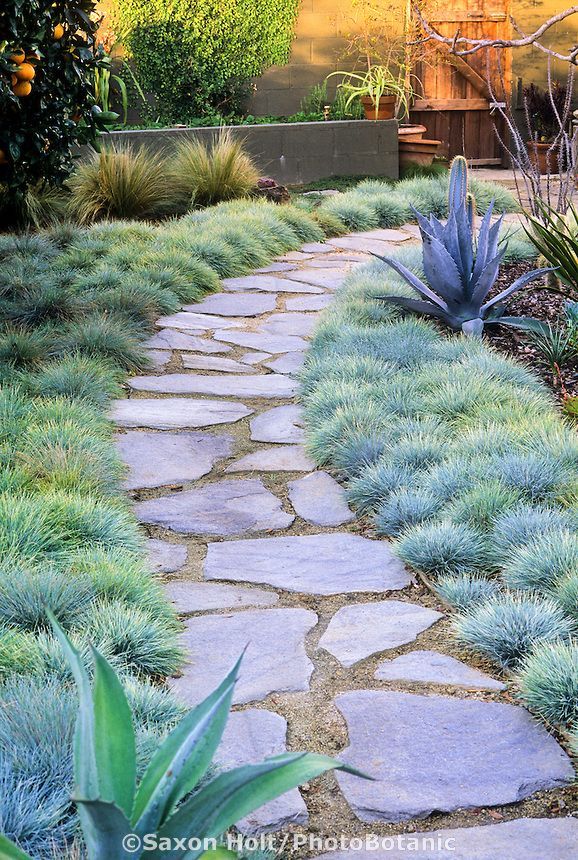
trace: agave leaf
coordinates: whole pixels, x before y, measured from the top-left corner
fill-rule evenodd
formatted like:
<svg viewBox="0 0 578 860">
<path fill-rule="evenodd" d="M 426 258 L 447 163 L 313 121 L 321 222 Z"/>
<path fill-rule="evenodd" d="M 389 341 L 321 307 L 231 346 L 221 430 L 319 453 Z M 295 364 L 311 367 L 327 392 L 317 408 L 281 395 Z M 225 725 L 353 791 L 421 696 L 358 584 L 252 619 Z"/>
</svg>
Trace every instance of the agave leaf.
<svg viewBox="0 0 578 860">
<path fill-rule="evenodd" d="M 466 335 L 475 337 L 479 338 L 482 336 L 484 325 L 484 320 L 478 317 L 478 318 L 466 321 L 462 324 L 461 328 L 462 332 Z"/>
<path fill-rule="evenodd" d="M 364 777 L 360 772 L 334 759 L 321 755 L 306 753 L 290 753 L 270 758 L 259 764 L 243 766 L 222 774 L 214 779 L 183 803 L 160 831 L 159 839 L 165 837 L 187 839 L 193 836 L 203 839 L 217 836 L 250 812 L 297 786 L 312 779 L 330 769 L 335 768 Z M 202 851 L 182 851 L 178 849 L 171 852 L 171 860 L 179 860 L 186 856 L 187 860 L 197 860 Z M 150 853 L 150 860 L 164 860 L 163 852 L 157 851 Z"/>
<path fill-rule="evenodd" d="M 97 650 L 92 648 L 95 666 L 93 694 L 94 730 L 94 746 L 98 774 L 99 796 L 103 799 L 114 803 L 129 817 L 133 809 L 136 781 L 136 755 L 135 738 L 131 710 L 121 684 L 112 668 Z"/>
<path fill-rule="evenodd" d="M 474 284 L 478 281 L 480 275 L 488 260 L 496 256 L 497 248 L 492 252 L 490 252 L 490 245 L 489 238 L 493 205 L 493 200 L 482 219 L 478 236 L 477 241 L 475 262 L 473 266 L 472 279 L 471 279 Z"/>
<path fill-rule="evenodd" d="M 423 266 L 427 281 L 437 294 L 443 297 L 448 306 L 460 304 L 464 297 L 464 285 L 458 268 L 451 255 L 444 245 L 438 240 L 430 236 L 424 237 L 423 246 Z"/>
<path fill-rule="evenodd" d="M 453 259 L 460 273 L 462 287 L 459 298 L 463 298 L 464 290 L 467 291 L 472 274 L 473 256 L 473 249 L 472 234 L 465 211 L 462 206 L 458 211 L 452 210 L 448 219 L 443 243 Z"/>
<path fill-rule="evenodd" d="M 518 317 L 502 316 L 494 319 L 487 319 L 485 324 L 490 325 L 499 324 L 538 334 L 548 334 L 550 330 L 548 324 L 531 317 Z"/>
<path fill-rule="evenodd" d="M 417 313 L 426 315 L 443 320 L 449 325 L 449 320 L 448 313 L 434 305 L 433 303 L 416 299 L 406 298 L 408 297 L 390 295 L 392 296 L 379 296 L 375 298 L 382 301 L 387 301 L 397 305 L 403 309 Z"/>
<path fill-rule="evenodd" d="M 215 691 L 182 719 L 154 755 L 143 777 L 136 797 L 133 818 L 135 830 L 142 834 L 155 831 L 166 819 L 180 799 L 191 791 L 206 771 L 221 739 L 228 716 L 242 656 Z"/>
<path fill-rule="evenodd" d="M 80 813 L 82 809 L 82 829 L 89 860 L 128 860 L 138 855 L 125 849 L 123 843 L 124 837 L 132 833 L 131 825 L 122 811 L 114 804 L 98 800 L 87 800 L 80 798 L 74 798 Z"/>
<path fill-rule="evenodd" d="M 497 278 L 505 250 L 501 249 L 496 256 L 487 263 L 481 272 L 477 281 L 472 283 L 471 307 L 475 309 L 480 309 L 481 304 L 484 300 L 492 288 Z M 483 316 L 480 310 L 480 316 Z"/>
<path fill-rule="evenodd" d="M 554 268 L 550 267 L 533 270 L 524 274 L 506 289 L 483 305 L 481 310 L 484 314 L 490 307 L 503 300 L 518 290 L 522 288 L 527 284 L 555 270 Z"/>
<path fill-rule="evenodd" d="M 74 766 L 75 782 L 78 790 L 86 798 L 94 799 L 98 798 L 98 776 L 94 738 L 94 716 L 91 687 L 89 678 L 79 653 L 74 647 L 50 610 L 47 610 L 47 615 L 73 674 L 79 692 L 79 707 L 74 738 Z"/>
<path fill-rule="evenodd" d="M 435 237 L 442 242 L 444 233 L 444 225 L 436 218 L 432 215 L 427 218 L 421 214 L 418 210 L 411 206 L 411 209 L 416 217 L 423 241 L 424 235 Z"/>
<path fill-rule="evenodd" d="M 393 258 L 383 257 L 374 253 L 373 255 L 388 265 L 404 278 L 405 281 L 421 295 L 429 299 L 440 308 L 447 311 L 448 307 L 446 303 L 442 298 L 438 296 L 424 283 L 413 273 L 401 263 Z"/>
<path fill-rule="evenodd" d="M 0 860 L 33 860 L 30 856 L 18 847 L 6 837 L 0 833 Z"/>
</svg>

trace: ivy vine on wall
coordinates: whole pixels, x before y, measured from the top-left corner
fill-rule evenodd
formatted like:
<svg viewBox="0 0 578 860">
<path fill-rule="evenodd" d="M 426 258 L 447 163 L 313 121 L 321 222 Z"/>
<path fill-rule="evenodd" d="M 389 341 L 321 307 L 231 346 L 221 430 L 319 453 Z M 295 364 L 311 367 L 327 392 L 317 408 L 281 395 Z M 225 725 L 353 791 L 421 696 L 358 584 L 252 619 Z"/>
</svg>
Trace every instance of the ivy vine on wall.
<svg viewBox="0 0 578 860">
<path fill-rule="evenodd" d="M 270 65 L 287 63 L 289 56 L 300 0 L 113 0 L 109 5 L 116 35 L 133 61 L 140 84 L 155 96 L 157 113 L 165 120 L 182 122 L 209 112 L 234 113 L 240 109 L 251 78 L 259 75 Z"/>
</svg>

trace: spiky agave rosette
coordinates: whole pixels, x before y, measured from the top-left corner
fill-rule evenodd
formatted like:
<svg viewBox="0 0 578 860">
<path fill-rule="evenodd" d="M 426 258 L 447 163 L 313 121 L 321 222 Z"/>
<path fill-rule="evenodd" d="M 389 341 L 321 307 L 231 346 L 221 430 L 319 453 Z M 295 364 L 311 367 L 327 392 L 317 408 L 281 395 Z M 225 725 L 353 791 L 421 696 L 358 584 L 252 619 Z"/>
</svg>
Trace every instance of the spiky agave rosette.
<svg viewBox="0 0 578 860">
<path fill-rule="evenodd" d="M 433 215 L 425 216 L 412 207 L 418 222 L 423 244 L 423 266 L 427 284 L 394 258 L 376 256 L 393 269 L 420 295 L 419 299 L 390 295 L 378 297 L 384 301 L 391 302 L 406 310 L 434 317 L 445 323 L 453 330 L 480 337 L 485 324 L 497 323 L 542 333 L 547 327 L 536 318 L 505 316 L 505 300 L 519 289 L 550 272 L 551 268 L 536 269 L 526 273 L 497 295 L 488 299 L 499 273 L 500 266 L 508 247 L 499 241 L 503 215 L 492 225 L 493 201 L 489 206 L 482 220 L 477 240 L 474 242 L 474 223 L 475 203 L 468 191 L 467 161 L 459 155 L 452 163 L 449 188 L 449 216 L 445 224 Z"/>
</svg>

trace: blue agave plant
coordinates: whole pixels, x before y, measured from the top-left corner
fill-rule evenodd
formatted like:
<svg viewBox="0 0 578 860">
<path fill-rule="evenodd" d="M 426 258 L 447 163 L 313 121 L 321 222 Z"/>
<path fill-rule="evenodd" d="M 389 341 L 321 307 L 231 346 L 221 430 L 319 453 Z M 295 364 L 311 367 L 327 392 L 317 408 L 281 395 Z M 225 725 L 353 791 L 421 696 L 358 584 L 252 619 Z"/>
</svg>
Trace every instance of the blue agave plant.
<svg viewBox="0 0 578 860">
<path fill-rule="evenodd" d="M 487 299 L 498 276 L 500 265 L 506 251 L 506 246 L 499 247 L 499 236 L 502 218 L 492 225 L 493 202 L 483 216 L 476 244 L 474 240 L 475 201 L 468 191 L 467 161 L 459 155 L 452 163 L 449 187 L 449 215 L 446 225 L 432 215 L 427 218 L 415 210 L 423 243 L 423 267 L 428 284 L 424 282 L 397 260 L 387 257 L 378 257 L 402 276 L 421 298 L 417 299 L 391 295 L 379 297 L 385 301 L 391 302 L 406 310 L 435 317 L 446 323 L 453 330 L 480 337 L 485 324 L 497 323 L 527 330 L 543 332 L 545 325 L 534 318 L 505 316 L 505 300 L 521 288 L 552 270 L 548 268 L 536 269 L 525 274 L 493 298 Z"/>
</svg>

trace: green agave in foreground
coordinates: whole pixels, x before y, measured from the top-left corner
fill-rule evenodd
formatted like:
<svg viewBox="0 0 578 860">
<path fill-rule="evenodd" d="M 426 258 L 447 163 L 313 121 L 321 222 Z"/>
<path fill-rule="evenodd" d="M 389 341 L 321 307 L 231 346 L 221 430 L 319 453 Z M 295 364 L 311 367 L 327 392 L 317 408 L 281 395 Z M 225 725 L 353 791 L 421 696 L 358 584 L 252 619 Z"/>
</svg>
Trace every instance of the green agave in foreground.
<svg viewBox="0 0 578 860">
<path fill-rule="evenodd" d="M 306 753 L 292 753 L 269 758 L 259 764 L 243 766 L 221 774 L 194 791 L 207 771 L 225 728 L 242 657 L 215 691 L 182 719 L 154 755 L 138 787 L 136 783 L 135 737 L 130 708 L 120 681 L 110 665 L 97 650 L 93 648 L 94 674 L 92 685 L 82 659 L 52 615 L 51 622 L 72 670 L 78 688 L 80 701 L 74 743 L 75 802 L 77 806 L 89 860 L 126 860 L 145 856 L 151 860 L 160 860 L 168 854 L 160 847 L 145 851 L 135 847 L 147 835 L 151 835 L 156 846 L 171 844 L 170 856 L 176 860 L 196 860 L 203 855 L 213 859 L 236 856 L 221 848 L 204 852 L 204 848 L 175 847 L 175 840 L 195 840 L 195 844 L 217 837 L 250 812 L 291 789 L 335 767 L 363 777 L 364 775 L 329 757 Z M 30 860 L 29 855 L 0 835 L 0 860 Z"/>
<path fill-rule="evenodd" d="M 427 284 L 394 258 L 378 257 L 397 272 L 419 294 L 420 299 L 389 295 L 380 298 L 407 310 L 434 317 L 446 323 L 453 330 L 480 337 L 485 324 L 498 323 L 541 333 L 547 327 L 535 318 L 506 316 L 504 303 L 513 293 L 552 270 L 548 268 L 533 270 L 523 275 L 507 288 L 492 298 L 488 297 L 497 279 L 506 248 L 499 248 L 499 234 L 503 218 L 491 225 L 493 203 L 488 208 L 481 224 L 477 242 L 474 242 L 474 200 L 468 193 L 467 162 L 460 155 L 453 160 L 450 176 L 449 195 L 449 215 L 446 225 L 431 214 L 428 219 L 414 209 L 418 221 L 423 244 L 423 266 Z"/>
</svg>

